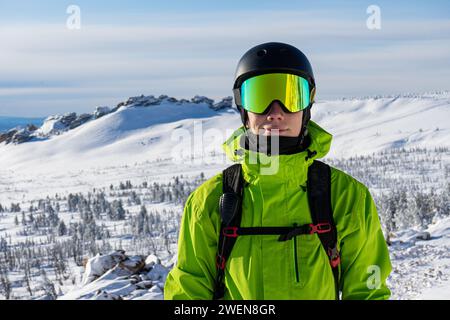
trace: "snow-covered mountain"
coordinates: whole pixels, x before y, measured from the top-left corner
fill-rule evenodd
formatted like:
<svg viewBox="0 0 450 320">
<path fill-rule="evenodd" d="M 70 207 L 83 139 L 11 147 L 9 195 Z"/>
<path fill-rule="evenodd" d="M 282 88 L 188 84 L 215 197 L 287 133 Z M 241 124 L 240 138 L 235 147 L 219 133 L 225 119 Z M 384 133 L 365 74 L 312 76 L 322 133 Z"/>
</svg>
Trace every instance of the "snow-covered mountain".
<svg viewBox="0 0 450 320">
<path fill-rule="evenodd" d="M 114 108 L 98 108 L 90 115 L 86 114 L 78 116 L 74 113 L 61 116 L 49 116 L 41 127 L 30 132 L 25 129 L 21 132 L 15 132 L 8 140 L 4 134 L 0 149 L 0 167 L 5 168 L 23 170 L 30 168 L 42 170 L 50 166 L 53 171 L 62 165 L 63 169 L 115 163 L 127 164 L 142 161 L 170 157 L 175 146 L 180 143 L 174 135 L 175 129 L 186 130 L 194 137 L 194 128 L 201 126 L 203 137 L 212 130 L 220 131 L 214 136 L 217 147 L 216 151 L 220 153 L 220 142 L 224 141 L 232 130 L 240 126 L 239 114 L 232 108 L 231 96 L 216 104 L 206 97 L 195 97 L 190 100 L 178 100 L 164 96 L 139 96 L 130 99 Z M 438 94 L 432 94 L 417 96 L 408 96 L 357 98 L 328 101 L 320 101 L 314 105 L 312 119 L 334 136 L 330 157 L 346 157 L 368 154 L 386 149 L 420 147 L 431 148 L 449 145 L 450 93 L 445 92 Z"/>
<path fill-rule="evenodd" d="M 106 165 L 112 162 L 125 164 L 136 161 L 156 159 L 162 155 L 168 155 L 175 144 L 170 135 L 174 129 L 192 128 L 193 120 L 205 121 L 210 126 L 222 125 L 217 128 L 221 129 L 225 126 L 233 127 L 232 123 L 223 122 L 219 117 L 225 115 L 226 120 L 235 122 L 236 114 L 231 109 L 231 98 L 226 98 L 214 105 L 209 98 L 195 96 L 191 101 L 176 101 L 166 97 L 156 99 L 152 96 L 142 97 L 129 98 L 128 103 L 122 103 L 101 117 L 95 117 L 96 112 L 89 117 L 81 115 L 77 117 L 74 113 L 62 116 L 49 116 L 42 126 L 30 134 L 26 132 L 16 132 L 13 137 L 26 135 L 26 139 L 9 140 L 0 144 L 0 164 L 3 168 L 18 169 L 37 168 L 44 169 L 40 164 L 47 166 L 51 162 L 52 171 L 62 163 L 64 171 L 70 167 L 98 165 L 102 158 Z M 87 119 L 80 125 L 81 119 Z"/>
</svg>

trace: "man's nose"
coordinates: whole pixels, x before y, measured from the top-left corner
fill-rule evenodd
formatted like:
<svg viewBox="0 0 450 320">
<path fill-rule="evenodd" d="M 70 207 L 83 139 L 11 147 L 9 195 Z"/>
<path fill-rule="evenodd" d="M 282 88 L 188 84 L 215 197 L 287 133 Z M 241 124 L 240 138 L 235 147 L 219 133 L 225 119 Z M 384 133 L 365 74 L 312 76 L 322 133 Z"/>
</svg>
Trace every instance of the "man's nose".
<svg viewBox="0 0 450 320">
<path fill-rule="evenodd" d="M 281 106 L 278 101 L 273 101 L 269 107 L 270 108 L 268 113 L 267 115 L 267 119 L 270 120 L 275 120 L 275 119 L 279 120 L 283 120 L 284 116 L 284 112 L 281 107 Z"/>
</svg>

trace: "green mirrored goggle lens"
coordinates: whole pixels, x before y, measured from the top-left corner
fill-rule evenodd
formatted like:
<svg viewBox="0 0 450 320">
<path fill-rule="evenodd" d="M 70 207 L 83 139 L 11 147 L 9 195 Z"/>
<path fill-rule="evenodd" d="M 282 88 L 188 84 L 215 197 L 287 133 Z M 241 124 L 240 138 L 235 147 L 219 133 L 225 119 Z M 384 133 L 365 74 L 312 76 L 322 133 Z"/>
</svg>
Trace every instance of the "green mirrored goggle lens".
<svg viewBox="0 0 450 320">
<path fill-rule="evenodd" d="M 241 88 L 241 102 L 244 109 L 251 112 L 260 114 L 264 113 L 273 100 L 279 100 L 286 108 L 290 112 L 297 112 L 307 108 L 310 102 L 310 87 L 307 80 L 297 75 L 281 73 L 271 73 L 256 76 L 248 79 L 243 82 Z"/>
</svg>

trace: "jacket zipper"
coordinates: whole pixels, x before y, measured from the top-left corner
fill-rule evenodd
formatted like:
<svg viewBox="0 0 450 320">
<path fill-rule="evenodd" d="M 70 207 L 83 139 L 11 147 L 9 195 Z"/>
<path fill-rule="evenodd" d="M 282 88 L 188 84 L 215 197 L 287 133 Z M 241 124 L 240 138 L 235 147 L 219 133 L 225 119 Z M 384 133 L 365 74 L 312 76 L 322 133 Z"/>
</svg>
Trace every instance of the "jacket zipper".
<svg viewBox="0 0 450 320">
<path fill-rule="evenodd" d="M 294 236 L 292 240 L 293 240 L 294 252 L 294 263 L 295 275 L 296 281 L 298 284 L 299 280 L 298 262 L 297 251 L 297 245 L 296 236 Z M 294 224 L 294 227 L 298 225 L 296 224 Z"/>
</svg>

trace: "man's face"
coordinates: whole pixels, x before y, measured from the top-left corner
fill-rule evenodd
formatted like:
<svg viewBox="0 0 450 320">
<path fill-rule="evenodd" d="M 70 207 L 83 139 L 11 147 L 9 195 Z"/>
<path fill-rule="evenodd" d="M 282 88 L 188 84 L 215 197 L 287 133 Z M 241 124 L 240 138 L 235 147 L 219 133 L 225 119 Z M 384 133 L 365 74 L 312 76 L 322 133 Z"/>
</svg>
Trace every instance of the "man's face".
<svg viewBox="0 0 450 320">
<path fill-rule="evenodd" d="M 284 112 L 279 102 L 274 100 L 269 107 L 270 109 L 267 114 L 260 115 L 248 111 L 248 118 L 247 127 L 255 134 L 261 134 L 266 136 L 273 135 L 296 137 L 300 134 L 303 111 L 292 113 L 288 113 Z"/>
</svg>

